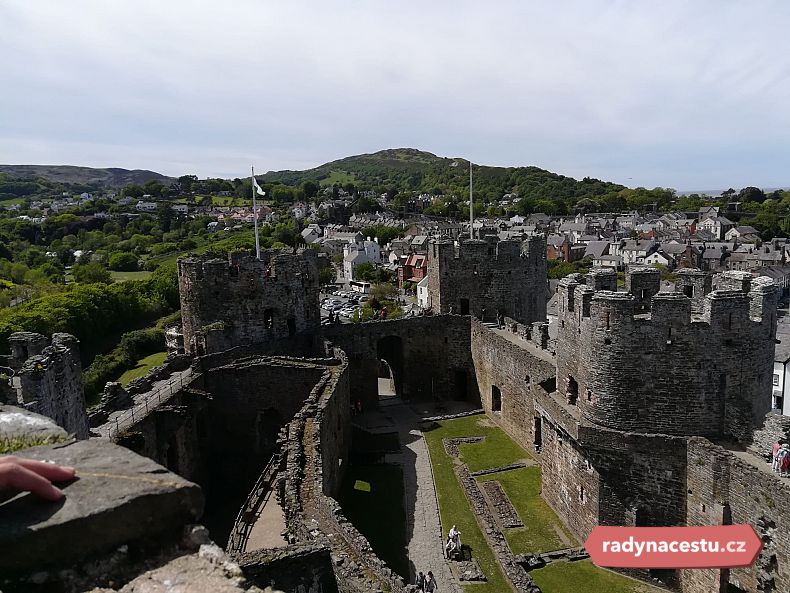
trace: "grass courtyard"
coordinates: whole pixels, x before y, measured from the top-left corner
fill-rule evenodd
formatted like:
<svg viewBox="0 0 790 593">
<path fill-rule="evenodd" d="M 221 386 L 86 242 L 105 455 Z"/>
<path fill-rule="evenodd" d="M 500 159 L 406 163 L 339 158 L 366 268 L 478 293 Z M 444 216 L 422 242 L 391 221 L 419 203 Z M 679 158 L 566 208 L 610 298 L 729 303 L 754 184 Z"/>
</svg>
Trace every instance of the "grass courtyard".
<svg viewBox="0 0 790 593">
<path fill-rule="evenodd" d="M 423 431 L 432 461 L 443 530 L 445 534 L 453 523 L 461 531 L 463 542 L 471 547 L 472 552 L 489 580 L 486 584 L 465 585 L 465 593 L 499 593 L 511 590 L 484 536 L 453 470 L 454 461 L 445 453 L 442 439 L 484 435 L 487 440 L 478 444 L 464 444 L 459 447 L 462 460 L 474 471 L 504 466 L 516 461 L 530 459 L 530 455 L 483 415 L 479 415 L 438 422 L 433 429 Z M 579 545 L 563 526 L 560 520 L 540 496 L 540 468 L 535 466 L 480 477 L 477 481 L 498 480 L 524 523 L 525 528 L 505 530 L 507 541 L 514 553 L 541 552 L 568 547 L 559 533 L 574 546 Z M 596 567 L 588 561 L 571 563 L 557 563 L 530 573 L 545 593 L 575 593 L 582 590 L 586 593 L 656 593 L 662 590 L 604 569 Z"/>
</svg>

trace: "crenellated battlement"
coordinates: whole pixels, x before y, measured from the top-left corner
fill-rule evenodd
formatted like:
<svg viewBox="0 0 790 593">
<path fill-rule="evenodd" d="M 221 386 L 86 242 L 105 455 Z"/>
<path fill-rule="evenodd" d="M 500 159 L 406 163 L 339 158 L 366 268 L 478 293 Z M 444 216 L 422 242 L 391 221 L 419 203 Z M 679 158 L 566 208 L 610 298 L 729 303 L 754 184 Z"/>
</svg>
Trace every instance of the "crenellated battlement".
<svg viewBox="0 0 790 593">
<path fill-rule="evenodd" d="M 770 406 L 770 384 L 776 326 L 777 287 L 767 278 L 746 282 L 728 277 L 717 286 L 731 286 L 733 280 L 749 290 L 723 289 L 689 297 L 680 282 L 681 292 L 655 292 L 658 275 L 639 267 L 626 275 L 626 293 L 592 289 L 589 285 L 602 284 L 596 272 L 592 279 L 573 274 L 559 282 L 557 358 L 558 388 L 579 406 L 584 417 L 593 423 L 622 430 L 747 439 L 753 425 L 762 418 Z M 686 273 L 702 291 L 709 283 L 696 272 Z"/>
<path fill-rule="evenodd" d="M 483 316 L 487 320 L 494 320 L 498 313 L 524 323 L 546 320 L 546 274 L 545 241 L 542 237 L 533 237 L 523 242 L 508 240 L 500 242 L 496 236 L 488 236 L 484 239 L 466 240 L 456 245 L 450 240 L 437 240 L 430 243 L 428 251 L 428 288 L 432 309 L 438 313 L 456 313 Z"/>
<path fill-rule="evenodd" d="M 231 252 L 226 260 L 210 256 L 182 258 L 178 263 L 184 345 L 186 353 L 203 354 L 244 344 L 257 344 L 315 330 L 320 326 L 318 257 L 315 251 L 307 250 L 291 253 L 278 250 L 264 250 L 259 261 L 249 251 Z"/>
</svg>

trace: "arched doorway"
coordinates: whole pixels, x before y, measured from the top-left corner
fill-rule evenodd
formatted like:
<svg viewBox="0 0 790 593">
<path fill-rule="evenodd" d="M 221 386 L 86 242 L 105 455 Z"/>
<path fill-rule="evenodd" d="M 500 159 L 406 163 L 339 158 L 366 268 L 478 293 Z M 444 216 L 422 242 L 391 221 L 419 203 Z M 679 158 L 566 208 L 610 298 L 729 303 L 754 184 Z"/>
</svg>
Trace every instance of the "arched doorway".
<svg viewBox="0 0 790 593">
<path fill-rule="evenodd" d="M 377 358 L 379 361 L 377 379 L 381 384 L 380 395 L 387 397 L 402 396 L 403 360 L 403 350 L 402 339 L 398 336 L 387 336 L 377 341 Z"/>
</svg>

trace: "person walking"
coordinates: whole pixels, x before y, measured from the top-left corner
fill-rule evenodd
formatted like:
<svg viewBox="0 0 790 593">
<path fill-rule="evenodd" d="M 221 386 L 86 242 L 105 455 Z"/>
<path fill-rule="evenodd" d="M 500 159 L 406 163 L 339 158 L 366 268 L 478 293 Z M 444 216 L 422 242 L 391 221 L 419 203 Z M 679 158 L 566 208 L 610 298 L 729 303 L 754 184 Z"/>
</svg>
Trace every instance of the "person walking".
<svg viewBox="0 0 790 593">
<path fill-rule="evenodd" d="M 426 577 L 421 570 L 416 577 L 415 585 L 418 591 L 423 592 L 425 591 L 425 587 Z"/>
<path fill-rule="evenodd" d="M 425 589 L 424 589 L 426 593 L 438 593 L 438 586 L 432 572 L 428 570 L 427 576 L 425 582 Z"/>
</svg>

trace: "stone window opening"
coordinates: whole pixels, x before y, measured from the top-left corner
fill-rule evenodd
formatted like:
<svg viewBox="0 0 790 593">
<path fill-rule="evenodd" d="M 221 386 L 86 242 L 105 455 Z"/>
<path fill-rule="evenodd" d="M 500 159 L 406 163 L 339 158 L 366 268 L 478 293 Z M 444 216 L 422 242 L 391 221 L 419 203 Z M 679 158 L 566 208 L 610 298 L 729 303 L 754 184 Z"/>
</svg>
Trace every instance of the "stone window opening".
<svg viewBox="0 0 790 593">
<path fill-rule="evenodd" d="M 691 284 L 687 286 L 683 287 L 683 294 L 689 298 L 693 298 L 694 288 Z"/>
<path fill-rule="evenodd" d="M 586 389 L 585 397 L 587 402 L 592 404 L 593 402 L 593 397 L 592 393 L 590 389 Z"/>
<path fill-rule="evenodd" d="M 501 413 L 502 409 L 502 397 L 501 390 L 496 386 L 492 384 L 491 393 L 491 404 L 492 412 L 497 413 Z"/>
<path fill-rule="evenodd" d="M 269 329 L 273 328 L 274 322 L 274 314 L 275 310 L 273 308 L 269 308 L 264 310 L 263 320 L 264 324 L 264 327 Z"/>
<path fill-rule="evenodd" d="M 728 318 L 728 329 L 732 329 L 732 313 L 729 313 Z"/>
<path fill-rule="evenodd" d="M 582 503 L 586 502 L 585 501 L 585 490 L 583 485 L 580 485 L 579 490 L 579 501 Z"/>
<path fill-rule="evenodd" d="M 611 314 L 608 310 L 605 315 L 606 328 L 607 330 L 610 329 L 610 318 Z"/>
<path fill-rule="evenodd" d="M 569 374 L 567 378 L 566 395 L 567 403 L 570 405 L 576 405 L 577 399 L 578 401 L 579 387 L 577 381 Z"/>
</svg>

